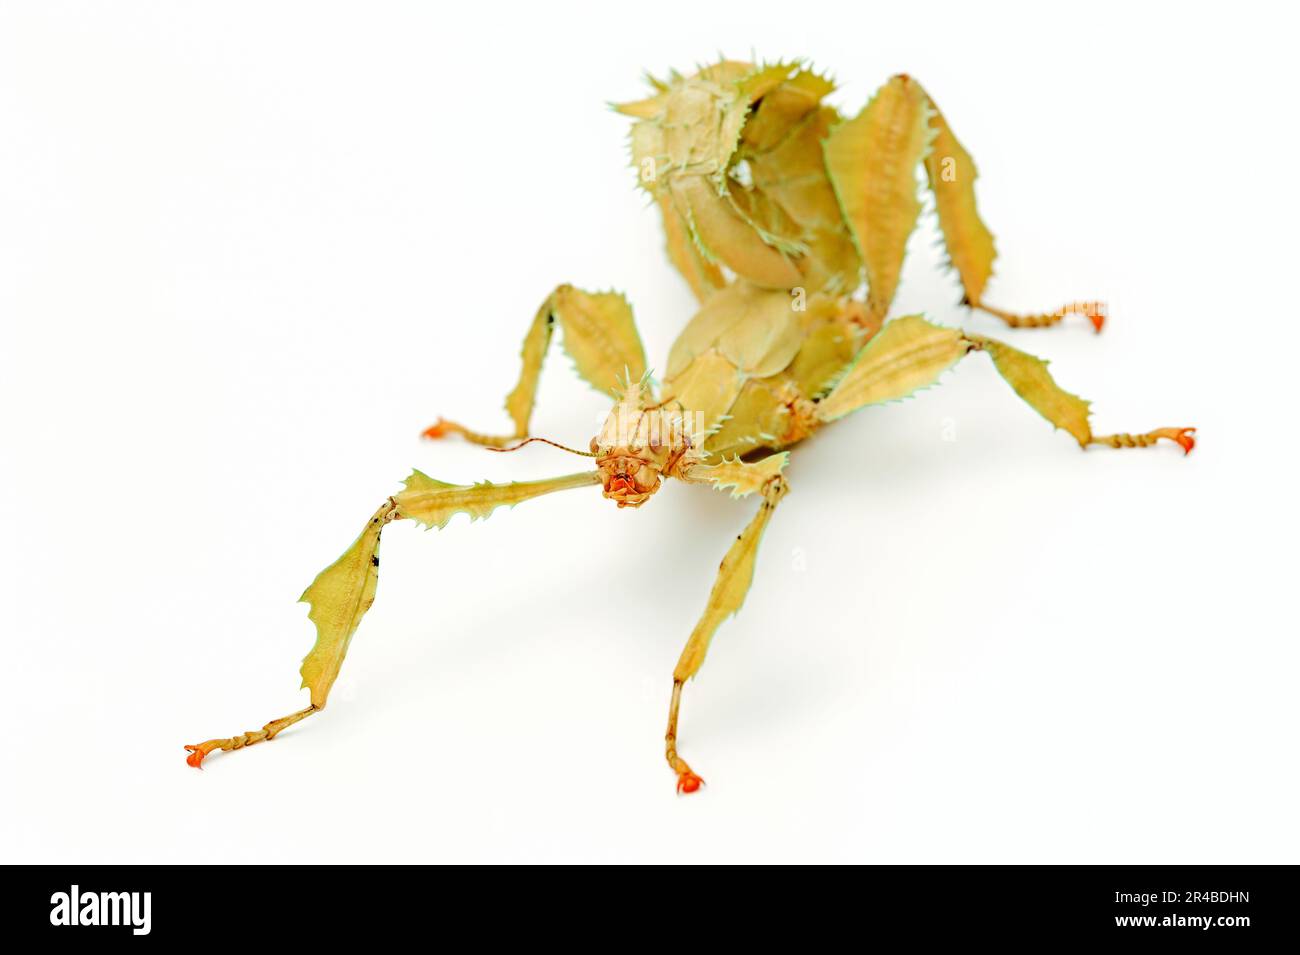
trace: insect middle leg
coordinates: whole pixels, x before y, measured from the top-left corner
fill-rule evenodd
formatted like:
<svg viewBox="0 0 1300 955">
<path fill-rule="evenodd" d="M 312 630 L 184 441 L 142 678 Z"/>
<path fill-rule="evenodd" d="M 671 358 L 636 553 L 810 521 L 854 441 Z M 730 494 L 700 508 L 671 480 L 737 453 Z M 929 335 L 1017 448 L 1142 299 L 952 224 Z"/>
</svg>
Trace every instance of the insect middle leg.
<svg viewBox="0 0 1300 955">
<path fill-rule="evenodd" d="M 694 793 L 703 782 L 677 750 L 679 712 L 684 683 L 697 673 L 703 663 L 713 635 L 722 622 L 740 609 L 752 581 L 758 546 L 776 505 L 789 489 L 785 480 L 778 474 L 767 480 L 761 491 L 763 499 L 758 512 L 732 544 L 722 561 L 705 609 L 683 650 L 673 674 L 673 685 L 665 743 L 665 756 L 670 768 L 678 775 L 677 792 Z"/>
<path fill-rule="evenodd" d="M 1019 396 L 1052 425 L 1069 433 L 1084 448 L 1093 445 L 1121 448 L 1148 447 L 1163 439 L 1179 444 L 1187 454 L 1195 447 L 1194 428 L 1159 428 L 1148 432 L 1095 435 L 1091 429 L 1089 403 L 1059 386 L 1048 371 L 1046 362 L 1000 341 L 927 322 L 916 314 L 889 321 L 862 349 L 839 382 L 817 406 L 818 419 L 825 424 L 862 407 L 900 399 L 937 382 L 940 376 L 968 353 L 981 350 L 991 357 L 998 372 Z"/>
</svg>

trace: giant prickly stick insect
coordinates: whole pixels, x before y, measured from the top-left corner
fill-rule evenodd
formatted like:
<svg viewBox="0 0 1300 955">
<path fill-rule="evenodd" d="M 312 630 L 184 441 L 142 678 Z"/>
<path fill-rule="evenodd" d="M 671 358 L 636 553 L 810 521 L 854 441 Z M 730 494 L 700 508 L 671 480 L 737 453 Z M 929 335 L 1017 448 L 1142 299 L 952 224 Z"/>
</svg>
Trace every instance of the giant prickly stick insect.
<svg viewBox="0 0 1300 955">
<path fill-rule="evenodd" d="M 673 345 L 659 387 L 651 380 L 630 305 L 616 292 L 590 293 L 562 284 L 546 298 L 524 337 L 520 379 L 504 402 L 514 428 L 508 435 L 485 434 L 442 419 L 424 433 L 429 439 L 455 435 L 500 451 L 532 441 L 529 425 L 543 359 L 557 327 L 581 377 L 617 400 L 587 452 L 596 468 L 547 480 L 501 484 L 450 485 L 413 470 L 401 491 L 385 499 L 344 554 L 319 574 L 303 595 L 318 637 L 300 670 L 311 704 L 256 731 L 187 746 L 189 764 L 198 768 L 207 755 L 260 743 L 324 708 L 355 631 L 375 598 L 381 531 L 395 519 L 441 528 L 458 512 L 484 519 L 496 509 L 557 491 L 596 487 L 620 507 L 641 507 L 668 478 L 759 499 L 758 511 L 729 547 L 700 617 L 674 669 L 664 752 L 681 792 L 695 792 L 703 781 L 678 753 L 678 718 L 684 685 L 701 667 L 718 625 L 740 609 L 751 582 L 761 536 L 788 487 L 784 474 L 790 447 L 859 408 L 905 397 L 930 385 L 968 353 L 984 352 L 1018 396 L 1082 447 L 1145 448 L 1164 438 L 1192 450 L 1192 428 L 1161 428 L 1143 433 L 1093 434 L 1087 402 L 1057 386 L 1044 361 L 997 340 L 909 315 L 888 319 L 908 240 L 920 215 L 919 170 L 923 168 L 949 258 L 964 292 L 963 303 L 1016 327 L 1045 327 L 1079 313 L 1101 330 L 1105 308 L 1085 302 L 1038 314 L 1017 314 L 994 307 L 983 298 L 995 257 L 993 237 L 976 212 L 974 163 L 919 82 L 903 74 L 890 79 L 857 115 L 847 119 L 825 101 L 834 85 L 798 62 L 763 65 L 723 61 L 690 75 L 651 81 L 654 95 L 615 108 L 635 120 L 630 139 L 639 182 L 661 210 L 669 257 L 700 301 L 700 308 Z"/>
</svg>

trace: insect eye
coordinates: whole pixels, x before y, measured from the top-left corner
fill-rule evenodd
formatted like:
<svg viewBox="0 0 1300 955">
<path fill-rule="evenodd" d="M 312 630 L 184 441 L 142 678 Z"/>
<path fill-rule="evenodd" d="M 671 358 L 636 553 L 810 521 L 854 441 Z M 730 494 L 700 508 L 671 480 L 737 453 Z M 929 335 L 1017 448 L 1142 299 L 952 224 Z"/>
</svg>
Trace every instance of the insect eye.
<svg viewBox="0 0 1300 955">
<path fill-rule="evenodd" d="M 589 449 L 592 453 L 597 453 L 599 446 L 597 438 L 593 437 L 590 442 Z"/>
</svg>

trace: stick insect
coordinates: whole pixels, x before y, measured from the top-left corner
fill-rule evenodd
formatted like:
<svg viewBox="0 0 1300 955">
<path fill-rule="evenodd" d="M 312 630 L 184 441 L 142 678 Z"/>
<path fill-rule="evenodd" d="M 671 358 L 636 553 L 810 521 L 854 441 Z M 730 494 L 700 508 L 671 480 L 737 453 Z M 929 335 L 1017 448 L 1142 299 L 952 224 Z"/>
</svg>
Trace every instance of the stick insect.
<svg viewBox="0 0 1300 955">
<path fill-rule="evenodd" d="M 1102 328 L 1106 310 L 1098 303 L 1077 303 L 1048 312 L 1016 313 L 993 306 L 983 296 L 996 259 L 993 237 L 976 210 L 974 163 L 920 83 L 906 75 L 894 76 L 850 119 L 826 102 L 834 84 L 799 61 L 759 66 L 724 60 L 686 76 L 651 79 L 652 95 L 614 108 L 631 119 L 632 160 L 640 183 L 661 212 L 669 258 L 701 303 L 670 351 L 661 384 L 651 380 L 631 308 L 622 295 L 560 286 L 547 296 L 526 332 L 519 381 L 504 401 L 513 429 L 491 435 L 442 418 L 423 434 L 432 440 L 454 436 L 502 451 L 545 439 L 529 433 L 542 363 L 557 328 L 581 378 L 617 399 L 587 451 L 557 446 L 593 460 L 594 468 L 546 480 L 458 486 L 412 471 L 401 491 L 383 500 L 344 555 L 320 573 L 303 594 L 317 639 L 300 670 L 310 705 L 253 731 L 185 746 L 195 768 L 214 750 L 232 751 L 265 741 L 323 709 L 357 628 L 376 596 L 381 533 L 397 519 L 441 529 L 458 512 L 485 519 L 496 509 L 560 491 L 598 488 L 619 507 L 641 507 L 669 478 L 757 500 L 757 511 L 723 556 L 715 582 L 673 673 L 664 753 L 680 794 L 697 791 L 703 780 L 679 753 L 678 727 L 683 688 L 701 668 L 718 625 L 740 609 L 749 588 L 761 539 L 788 487 L 785 472 L 790 448 L 857 409 L 905 397 L 932 384 L 967 354 L 984 353 L 1020 399 L 1083 447 L 1146 448 L 1165 438 L 1191 452 L 1194 428 L 1166 427 L 1139 433 L 1094 434 L 1087 402 L 1057 386 L 1043 361 L 994 338 L 909 315 L 889 317 L 908 239 L 918 221 L 922 177 L 932 196 L 949 261 L 961 284 L 964 305 L 1016 328 L 1045 328 L 1075 314 Z"/>
</svg>

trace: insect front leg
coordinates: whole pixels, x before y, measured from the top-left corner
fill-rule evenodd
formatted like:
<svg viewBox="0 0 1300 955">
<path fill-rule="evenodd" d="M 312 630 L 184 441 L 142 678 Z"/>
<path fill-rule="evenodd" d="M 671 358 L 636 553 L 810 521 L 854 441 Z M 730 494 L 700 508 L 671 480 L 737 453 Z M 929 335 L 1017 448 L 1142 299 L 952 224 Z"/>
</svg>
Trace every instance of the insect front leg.
<svg viewBox="0 0 1300 955">
<path fill-rule="evenodd" d="M 696 674 L 702 665 L 714 633 L 722 622 L 740 609 L 752 582 L 758 546 L 777 503 L 788 492 L 788 485 L 780 474 L 787 456 L 781 453 L 752 465 L 739 462 L 725 462 L 717 467 L 699 466 L 684 476 L 686 480 L 700 482 L 711 481 L 716 488 L 732 487 L 734 496 L 744 495 L 756 490 L 763 496 L 759 511 L 732 544 L 719 567 L 719 571 L 704 611 L 686 643 L 673 674 L 673 684 L 665 743 L 665 756 L 670 768 L 678 775 L 677 792 L 694 793 L 704 782 L 678 753 L 678 721 L 684 683 Z"/>
<path fill-rule="evenodd" d="M 543 362 L 552 337 L 555 318 L 553 304 L 556 293 L 552 293 L 543 303 L 530 326 L 523 343 L 521 352 L 522 364 L 519 380 L 506 399 L 505 406 L 514 423 L 514 431 L 507 435 L 495 435 L 474 431 L 458 423 L 441 418 L 421 434 L 424 438 L 436 439 L 456 434 L 473 443 L 491 447 L 504 447 L 514 441 L 527 436 Z"/>
<path fill-rule="evenodd" d="M 496 485 L 486 482 L 470 485 L 448 484 L 414 471 L 406 481 L 404 490 L 386 500 L 365 525 L 357 539 L 339 559 L 322 571 L 299 599 L 310 605 L 309 619 L 316 625 L 317 641 L 301 665 L 302 687 L 310 690 L 310 706 L 266 724 L 261 729 L 226 738 L 217 738 L 185 746 L 188 764 L 200 769 L 204 758 L 215 750 L 230 751 L 273 739 L 280 731 L 324 709 L 332 685 L 338 676 L 354 633 L 375 599 L 378 579 L 380 537 L 385 527 L 394 520 L 410 519 L 426 527 L 443 528 L 456 513 L 466 513 L 473 520 L 486 518 L 499 506 L 511 506 L 555 491 L 599 485 L 602 478 L 597 470 L 544 480 Z"/>
<path fill-rule="evenodd" d="M 215 750 L 230 751 L 273 739 L 282 730 L 324 708 L 330 688 L 341 667 L 350 639 L 374 600 L 377 587 L 380 537 L 385 526 L 402 515 L 395 499 L 390 496 L 367 522 L 360 535 L 342 556 L 319 574 L 299 600 L 311 604 L 309 618 L 316 624 L 318 636 L 316 647 L 302 663 L 303 687 L 311 687 L 311 701 L 309 706 L 290 715 L 267 723 L 260 730 L 250 731 L 228 738 L 211 739 L 184 747 L 189 753 L 187 764 L 201 769 L 204 758 Z"/>
<path fill-rule="evenodd" d="M 620 377 L 640 378 L 645 373 L 645 356 L 630 307 L 622 295 L 614 292 L 588 293 L 566 284 L 560 286 L 542 303 L 526 335 L 521 351 L 522 365 L 519 380 L 506 399 L 505 406 L 514 424 L 514 432 L 506 436 L 481 433 L 442 418 L 423 432 L 424 437 L 435 439 L 455 434 L 473 443 L 500 448 L 527 436 L 543 363 L 557 323 L 563 330 L 563 348 L 570 355 L 579 374 L 602 394 L 616 389 Z"/>
</svg>

